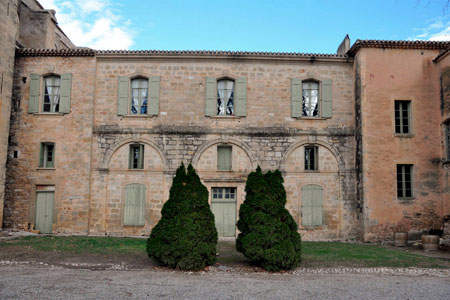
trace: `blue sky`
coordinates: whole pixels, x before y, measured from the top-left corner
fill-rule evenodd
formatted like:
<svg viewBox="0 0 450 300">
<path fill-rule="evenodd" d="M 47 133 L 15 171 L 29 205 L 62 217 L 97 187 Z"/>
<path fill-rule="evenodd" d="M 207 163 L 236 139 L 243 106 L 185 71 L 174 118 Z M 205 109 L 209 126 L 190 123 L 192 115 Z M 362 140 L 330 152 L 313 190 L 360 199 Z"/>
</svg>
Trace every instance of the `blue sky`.
<svg viewBox="0 0 450 300">
<path fill-rule="evenodd" d="M 46 9 L 56 9 L 56 16 L 61 27 L 77 46 L 85 46 L 97 49 L 148 49 L 171 50 L 236 50 L 323 53 L 334 53 L 345 35 L 349 33 L 352 43 L 357 39 L 422 40 L 450 40 L 450 7 L 447 8 L 447 0 L 296 0 L 230 0 L 226 1 L 204 0 L 168 0 L 162 1 L 140 0 L 38 0 Z"/>
</svg>

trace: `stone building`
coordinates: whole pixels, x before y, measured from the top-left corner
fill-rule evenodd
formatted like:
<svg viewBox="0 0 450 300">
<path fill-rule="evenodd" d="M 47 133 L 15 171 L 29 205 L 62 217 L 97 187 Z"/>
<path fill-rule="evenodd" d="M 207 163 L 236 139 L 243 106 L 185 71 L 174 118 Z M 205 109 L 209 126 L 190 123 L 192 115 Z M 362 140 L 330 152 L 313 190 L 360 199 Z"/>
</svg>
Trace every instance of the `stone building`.
<svg viewBox="0 0 450 300">
<path fill-rule="evenodd" d="M 450 80 L 449 42 L 359 40 L 351 46 L 347 36 L 335 54 L 319 54 L 213 51 L 100 51 L 75 47 L 59 28 L 53 12 L 32 6 L 31 1 L 10 1 L 25 19 L 11 18 L 12 43 L 1 47 L 8 49 L 9 85 L 1 102 L 9 107 L 3 118 L 2 137 L 9 142 L 7 161 L 3 226 L 52 233 L 111 235 L 148 235 L 159 219 L 162 206 L 167 199 L 174 172 L 181 162 L 193 164 L 210 193 L 210 200 L 220 237 L 235 237 L 239 205 L 245 200 L 245 177 L 259 165 L 265 170 L 279 169 L 283 172 L 287 194 L 287 207 L 297 222 L 303 239 L 343 240 L 347 239 L 376 240 L 390 239 L 394 231 L 407 231 L 415 235 L 433 229 L 442 229 L 445 215 L 450 214 L 448 174 L 450 155 L 449 150 L 450 104 L 448 87 Z"/>
</svg>

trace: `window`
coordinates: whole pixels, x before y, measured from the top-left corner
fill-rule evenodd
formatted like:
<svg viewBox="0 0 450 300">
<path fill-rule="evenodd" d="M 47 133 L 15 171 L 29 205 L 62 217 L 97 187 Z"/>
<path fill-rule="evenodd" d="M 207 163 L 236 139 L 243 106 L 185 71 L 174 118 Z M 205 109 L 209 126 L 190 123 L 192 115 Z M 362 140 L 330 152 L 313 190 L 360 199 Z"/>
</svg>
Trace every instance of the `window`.
<svg viewBox="0 0 450 300">
<path fill-rule="evenodd" d="M 319 116 L 319 83 L 314 81 L 302 81 L 302 116 L 307 117 L 314 117 Z"/>
<path fill-rule="evenodd" d="M 400 164 L 398 165 L 397 166 L 397 197 L 400 198 L 409 198 L 413 197 L 412 184 L 413 186 L 412 177 L 413 165 L 407 164 Z"/>
<path fill-rule="evenodd" d="M 446 160 L 449 161 L 450 161 L 450 121 L 446 121 L 448 122 L 444 123 L 445 136 L 446 154 Z"/>
<path fill-rule="evenodd" d="M 129 169 L 143 169 L 144 167 L 144 145 L 140 144 L 132 144 L 131 146 L 130 144 L 129 159 Z"/>
<path fill-rule="evenodd" d="M 54 143 L 41 143 L 40 150 L 40 154 L 39 167 L 44 168 L 52 168 L 54 167 L 55 153 L 55 147 Z"/>
<path fill-rule="evenodd" d="M 148 92 L 148 80 L 143 78 L 136 78 L 131 81 L 131 114 L 147 114 Z"/>
<path fill-rule="evenodd" d="M 234 115 L 234 80 L 224 80 L 226 79 L 217 81 L 217 115 L 221 116 L 228 115 Z"/>
<path fill-rule="evenodd" d="M 59 112 L 60 89 L 60 78 L 61 77 L 52 75 L 53 76 L 46 76 L 44 79 L 44 95 L 43 108 L 43 112 Z"/>
<path fill-rule="evenodd" d="M 410 101 L 397 101 L 396 99 L 395 104 L 395 133 L 398 134 L 410 134 L 411 132 L 410 111 Z"/>
<path fill-rule="evenodd" d="M 316 146 L 305 146 L 304 156 L 305 160 L 305 170 L 312 171 L 317 171 L 318 169 L 318 147 Z"/>
<path fill-rule="evenodd" d="M 304 226 L 319 226 L 323 225 L 323 188 L 318 185 L 307 185 L 302 187 L 301 200 L 302 204 L 301 208 L 302 224 Z"/>
<path fill-rule="evenodd" d="M 124 225 L 135 226 L 141 226 L 145 225 L 144 217 L 145 207 L 146 189 L 145 185 L 139 184 L 130 184 L 125 187 L 125 193 L 124 216 Z"/>
<path fill-rule="evenodd" d="M 232 168 L 232 147 L 230 146 L 224 146 L 222 145 L 217 147 L 217 169 L 219 170 L 230 171 Z"/>
</svg>

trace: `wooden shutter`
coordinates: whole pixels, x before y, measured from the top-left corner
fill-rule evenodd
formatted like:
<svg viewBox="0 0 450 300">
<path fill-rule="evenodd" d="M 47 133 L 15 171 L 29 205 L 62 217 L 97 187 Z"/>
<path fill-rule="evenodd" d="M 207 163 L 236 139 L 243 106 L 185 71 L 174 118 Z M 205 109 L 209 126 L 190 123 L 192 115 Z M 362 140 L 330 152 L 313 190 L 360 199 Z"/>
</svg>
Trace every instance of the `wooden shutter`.
<svg viewBox="0 0 450 300">
<path fill-rule="evenodd" d="M 302 82 L 300 79 L 292 78 L 291 83 L 291 116 L 294 117 L 301 117 L 302 115 Z"/>
<path fill-rule="evenodd" d="M 44 155 L 45 149 L 44 151 L 45 145 L 44 143 L 40 143 L 40 147 L 39 162 L 39 167 L 44 167 L 44 157 L 45 153 Z"/>
<path fill-rule="evenodd" d="M 149 87 L 149 99 L 148 110 L 148 114 L 153 115 L 158 115 L 159 113 L 159 106 L 160 86 L 160 77 L 158 76 L 154 76 L 150 78 Z"/>
<path fill-rule="evenodd" d="M 321 113 L 322 111 L 322 117 L 329 118 L 333 117 L 332 116 L 332 108 L 333 110 L 332 103 L 332 80 L 328 79 L 322 81 L 322 108 Z"/>
<path fill-rule="evenodd" d="M 39 110 L 39 106 L 40 86 L 40 75 L 38 74 L 31 74 L 30 77 L 30 95 L 28 107 L 28 112 L 31 113 L 37 113 Z"/>
<path fill-rule="evenodd" d="M 218 170 L 231 170 L 232 166 L 231 160 L 232 154 L 232 148 L 227 146 L 218 146 L 217 150 L 217 166 Z"/>
<path fill-rule="evenodd" d="M 140 184 L 131 184 L 125 187 L 125 193 L 124 218 L 124 225 L 133 225 L 137 226 L 145 224 L 144 218 L 145 206 L 145 199 L 146 189 L 144 185 Z"/>
<path fill-rule="evenodd" d="M 235 115 L 238 116 L 246 116 L 246 110 L 247 104 L 246 106 L 247 86 L 247 78 L 245 77 L 241 77 L 236 80 L 235 85 Z"/>
<path fill-rule="evenodd" d="M 128 102 L 129 96 L 129 78 L 127 77 L 119 77 L 118 88 L 118 115 L 127 115 L 129 110 L 129 100 Z"/>
<path fill-rule="evenodd" d="M 301 206 L 302 214 L 302 226 L 321 226 L 323 223 L 323 207 L 322 203 L 323 191 L 322 187 L 317 185 L 307 185 L 302 188 L 302 208 Z"/>
<path fill-rule="evenodd" d="M 60 104 L 59 106 L 60 112 L 65 113 L 70 113 L 71 95 L 72 77 L 72 73 L 61 74 L 60 98 Z"/>
<path fill-rule="evenodd" d="M 143 169 L 144 167 L 144 145 L 139 145 L 139 149 L 138 164 L 138 169 Z"/>
<path fill-rule="evenodd" d="M 216 116 L 217 114 L 217 82 L 216 78 L 210 77 L 206 77 L 205 98 L 205 116 Z"/>
</svg>

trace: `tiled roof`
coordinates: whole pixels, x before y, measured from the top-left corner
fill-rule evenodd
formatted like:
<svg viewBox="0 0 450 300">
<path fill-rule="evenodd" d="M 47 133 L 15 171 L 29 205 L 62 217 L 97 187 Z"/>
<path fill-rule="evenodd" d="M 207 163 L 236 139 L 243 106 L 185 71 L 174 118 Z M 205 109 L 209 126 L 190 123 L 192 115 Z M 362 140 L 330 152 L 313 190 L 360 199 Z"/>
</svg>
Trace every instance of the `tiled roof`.
<svg viewBox="0 0 450 300">
<path fill-rule="evenodd" d="M 26 48 L 22 48 L 20 49 L 16 49 L 16 55 L 19 56 L 64 56 L 68 57 L 69 56 L 95 56 L 95 52 L 93 49 L 87 48 L 64 49 L 38 49 Z"/>
<path fill-rule="evenodd" d="M 357 40 L 348 51 L 347 53 L 349 56 L 353 56 L 357 53 L 359 49 L 364 48 L 384 48 L 407 49 L 421 49 L 440 50 L 448 48 L 450 45 L 450 41 L 424 41 L 418 40 L 414 41 L 396 40 Z"/>
</svg>

